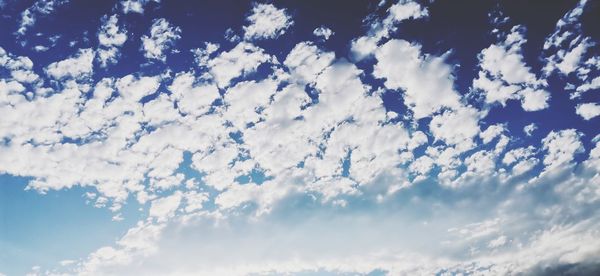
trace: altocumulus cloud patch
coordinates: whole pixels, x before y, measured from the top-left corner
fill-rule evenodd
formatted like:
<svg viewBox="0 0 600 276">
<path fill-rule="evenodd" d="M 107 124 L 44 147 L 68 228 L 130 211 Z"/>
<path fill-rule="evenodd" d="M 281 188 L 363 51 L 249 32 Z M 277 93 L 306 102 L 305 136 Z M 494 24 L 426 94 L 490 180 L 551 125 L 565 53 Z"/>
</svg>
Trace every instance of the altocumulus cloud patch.
<svg viewBox="0 0 600 276">
<path fill-rule="evenodd" d="M 469 1 L 277 1 L 188 3 L 179 1 L 141 0 L 84 2 L 71 0 L 29 1 L 0 1 L 0 38 L 0 206 L 0 275 L 321 275 L 414 275 L 597 274 L 600 270 L 600 138 L 600 5 L 595 1 L 523 1 L 516 3 Z"/>
</svg>

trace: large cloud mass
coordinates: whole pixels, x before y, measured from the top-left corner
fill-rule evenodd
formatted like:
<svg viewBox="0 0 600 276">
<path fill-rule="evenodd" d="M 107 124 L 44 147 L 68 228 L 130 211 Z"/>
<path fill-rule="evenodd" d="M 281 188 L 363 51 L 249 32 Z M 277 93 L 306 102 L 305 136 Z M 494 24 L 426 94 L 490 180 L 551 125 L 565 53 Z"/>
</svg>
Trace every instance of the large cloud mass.
<svg viewBox="0 0 600 276">
<path fill-rule="evenodd" d="M 423 23 L 435 15 L 426 4 L 402 0 L 377 6 L 361 36 L 346 42 L 346 57 L 325 45 L 338 36 L 336 29 L 319 25 L 310 41 L 300 40 L 284 52 L 272 50 L 270 42 L 290 36 L 297 24 L 293 11 L 277 4 L 252 4 L 241 29 L 228 29 L 227 40 L 193 44 L 186 40 L 191 31 L 177 26 L 178 20 L 156 17 L 138 33 L 128 30 L 140 27 L 127 20 L 151 11 L 143 7 L 160 8 L 160 1 L 125 1 L 119 3 L 98 21 L 90 47 L 75 48 L 65 57 L 41 61 L 0 48 L 0 138 L 0 173 L 30 178 L 27 188 L 43 193 L 81 186 L 93 206 L 109 209 L 118 224 L 126 204 L 137 204 L 142 217 L 124 235 L 83 257 L 46 269 L 48 274 L 115 275 L 228 275 L 305 273 L 387 273 L 394 275 L 453 274 L 543 274 L 563 271 L 577 274 L 597 272 L 600 249 L 600 217 L 595 210 L 600 206 L 600 138 L 596 137 L 600 105 L 585 95 L 598 88 L 598 58 L 593 38 L 582 36 L 579 20 L 587 2 L 583 0 L 559 20 L 538 51 L 545 58 L 541 66 L 531 66 L 525 52 L 528 27 L 511 23 L 510 19 L 490 13 L 493 42 L 478 50 L 470 80 L 460 79 L 453 50 L 437 52 L 400 34 L 404 23 Z M 555 103 L 581 121 L 571 127 L 550 128 L 545 121 L 539 131 L 531 118 L 497 121 L 502 111 L 549 115 Z M 38 2 L 23 12 L 14 36 L 21 37 L 35 26 L 35 17 L 50 14 L 68 1 Z M 558 96 L 565 102 L 553 103 L 550 78 L 565 78 L 570 97 Z M 139 70 L 132 70 L 125 57 L 136 53 L 145 59 Z M 177 55 L 191 52 L 195 57 L 182 62 Z M 387 101 L 392 96 L 400 102 L 392 108 Z M 204 45 L 194 49 L 181 49 L 180 45 Z"/>
</svg>

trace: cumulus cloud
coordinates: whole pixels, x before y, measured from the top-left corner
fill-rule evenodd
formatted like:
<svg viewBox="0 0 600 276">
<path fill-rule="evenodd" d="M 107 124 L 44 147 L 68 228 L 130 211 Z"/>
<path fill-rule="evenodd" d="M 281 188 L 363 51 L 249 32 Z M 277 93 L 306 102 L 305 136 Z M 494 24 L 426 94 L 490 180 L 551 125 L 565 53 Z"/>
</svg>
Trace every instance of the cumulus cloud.
<svg viewBox="0 0 600 276">
<path fill-rule="evenodd" d="M 274 39 L 284 34 L 288 28 L 293 25 L 293 21 L 287 13 L 285 9 L 279 9 L 271 4 L 266 4 L 258 3 L 253 5 L 251 13 L 246 20 L 249 24 L 243 27 L 244 31 L 244 38 L 248 40 Z"/>
<path fill-rule="evenodd" d="M 59 61 L 49 64 L 46 68 L 46 73 L 50 76 L 55 79 L 72 78 L 77 78 L 90 75 L 93 71 L 93 62 L 95 55 L 95 51 L 91 49 L 83 49 L 78 51 L 78 53 L 72 57 Z"/>
<path fill-rule="evenodd" d="M 574 129 L 569 129 L 556 132 L 552 131 L 542 140 L 543 148 L 547 153 L 543 161 L 546 166 L 545 170 L 549 171 L 561 166 L 568 164 L 573 160 L 575 154 L 583 152 L 583 145 L 580 140 L 581 134 Z"/>
<path fill-rule="evenodd" d="M 415 1 L 399 1 L 390 7 L 386 12 L 386 17 L 381 20 L 374 20 L 370 25 L 370 29 L 367 35 L 354 39 L 351 44 L 351 51 L 353 59 L 359 61 L 372 55 L 380 42 L 383 40 L 388 39 L 393 32 L 397 30 L 397 25 L 402 22 L 411 19 L 416 19 L 428 17 L 428 10 L 416 2 Z"/>
<path fill-rule="evenodd" d="M 149 59 L 165 62 L 167 53 L 181 37 L 181 28 L 171 25 L 165 18 L 160 18 L 158 19 L 154 19 L 150 31 L 150 35 L 145 35 L 141 37 L 142 45 L 141 49 L 144 51 L 144 56 Z"/>
<path fill-rule="evenodd" d="M 590 120 L 600 115 L 600 105 L 595 103 L 587 103 L 583 104 L 577 105 L 576 109 L 576 113 L 586 120 Z"/>
<path fill-rule="evenodd" d="M 101 67 L 105 67 L 109 64 L 113 64 L 117 63 L 117 60 L 120 55 L 119 48 L 126 42 L 127 38 L 126 31 L 118 26 L 118 19 L 117 15 L 113 15 L 109 17 L 105 16 L 102 20 L 103 23 L 98 33 L 98 40 L 99 48 L 97 51 L 97 58 L 99 61 Z"/>
<path fill-rule="evenodd" d="M 374 77 L 385 79 L 385 85 L 388 89 L 403 90 L 404 104 L 413 112 L 416 119 L 427 117 L 445 107 L 455 109 L 461 106 L 459 94 L 454 90 L 453 83 L 453 79 L 451 67 L 444 62 L 443 58 L 439 57 L 422 54 L 419 45 L 412 44 L 404 40 L 391 40 L 377 49 L 375 56 L 377 63 L 374 68 L 373 73 Z"/>
<path fill-rule="evenodd" d="M 264 50 L 252 44 L 245 42 L 241 42 L 228 52 L 223 52 L 213 59 L 208 62 L 208 67 L 217 84 L 221 87 L 227 87 L 234 78 L 246 75 L 256 71 L 260 64 L 270 61 L 274 61 L 272 57 L 264 52 Z"/>
<path fill-rule="evenodd" d="M 111 210 L 114 220 L 122 220 L 121 208 L 132 200 L 141 204 L 142 219 L 114 242 L 101 247 L 76 261 L 60 263 L 57 273 L 89 275 L 131 275 L 200 274 L 220 275 L 279 274 L 307 272 L 417 274 L 530 274 L 550 267 L 573 266 L 594 261 L 600 247 L 597 230 L 600 218 L 593 211 L 599 207 L 600 143 L 595 137 L 587 150 L 582 129 L 552 130 L 540 123 L 545 139 L 534 138 L 538 122 L 529 124 L 519 133 L 520 124 L 486 118 L 490 105 L 519 101 L 525 112 L 550 108 L 547 83 L 526 64 L 521 48 L 526 40 L 523 26 L 500 35 L 498 41 L 481 51 L 473 85 L 484 101 L 471 100 L 471 94 L 459 93 L 454 68 L 446 56 L 427 55 L 419 43 L 390 38 L 401 21 L 428 17 L 428 9 L 410 0 L 393 3 L 381 19 L 370 17 L 368 34 L 353 40 L 348 58 L 313 41 L 300 41 L 286 53 L 273 53 L 249 41 L 279 37 L 293 24 L 286 10 L 267 4 L 254 4 L 241 42 L 219 44 L 201 41 L 188 68 L 169 66 L 166 56 L 183 33 L 164 18 L 154 19 L 149 33 L 141 38 L 145 58 L 164 62 L 166 69 L 154 68 L 115 76 L 94 74 L 94 58 L 103 66 L 115 63 L 125 42 L 130 40 L 117 14 L 103 17 L 98 33 L 98 49 L 80 49 L 70 57 L 42 66 L 47 76 L 38 76 L 32 60 L 0 49 L 0 115 L 0 173 L 31 178 L 27 188 L 43 192 L 82 186 L 90 205 Z M 574 111 L 588 121 L 600 113 L 596 103 L 583 103 Z M 148 1 L 124 1 L 122 13 L 141 12 Z M 383 98 L 396 94 L 403 103 L 390 107 Z M 358 55 L 375 57 L 371 62 L 352 63 Z M 314 34 L 325 39 L 333 33 L 322 28 Z M 579 66 L 570 63 L 565 70 Z"/>
<path fill-rule="evenodd" d="M 28 29 L 32 27 L 36 22 L 38 17 L 48 15 L 52 13 L 57 8 L 70 2 L 67 0 L 54 0 L 48 1 L 40 0 L 34 2 L 33 5 L 28 8 L 21 13 L 21 18 L 19 23 L 19 27 L 16 33 L 21 36 L 25 35 Z"/>
<path fill-rule="evenodd" d="M 330 29 L 326 27 L 322 26 L 317 28 L 313 31 L 314 36 L 320 37 L 325 40 L 328 40 L 330 36 L 331 36 L 335 33 Z"/>
<path fill-rule="evenodd" d="M 152 2 L 159 3 L 160 3 L 160 0 L 124 0 L 126 1 L 121 1 L 120 4 L 122 8 L 122 12 L 125 14 L 132 13 L 136 13 L 143 14 L 145 6 Z"/>
<path fill-rule="evenodd" d="M 505 107 L 507 100 L 521 100 L 521 106 L 526 111 L 537 111 L 547 108 L 550 97 L 550 93 L 545 90 L 546 82 L 537 78 L 531 71 L 530 67 L 525 64 L 523 55 L 521 51 L 521 47 L 526 41 L 525 36 L 525 29 L 521 26 L 514 26 L 506 36 L 504 40 L 487 48 L 482 50 L 478 58 L 480 62 L 480 71 L 477 78 L 473 81 L 473 88 L 478 91 L 481 91 L 487 104 L 499 103 Z"/>
</svg>

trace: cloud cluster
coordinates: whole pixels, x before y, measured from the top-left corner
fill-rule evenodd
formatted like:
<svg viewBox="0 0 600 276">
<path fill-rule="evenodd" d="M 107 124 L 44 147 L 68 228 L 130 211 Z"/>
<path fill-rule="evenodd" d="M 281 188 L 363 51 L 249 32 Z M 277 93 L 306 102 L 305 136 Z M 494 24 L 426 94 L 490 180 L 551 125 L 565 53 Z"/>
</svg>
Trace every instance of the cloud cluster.
<svg viewBox="0 0 600 276">
<path fill-rule="evenodd" d="M 141 48 L 144 52 L 144 56 L 149 59 L 165 62 L 167 53 L 181 37 L 181 28 L 171 25 L 165 18 L 160 18 L 158 19 L 154 19 L 150 30 L 150 34 L 142 36 L 141 39 L 142 44 Z"/>
<path fill-rule="evenodd" d="M 251 13 L 247 18 L 248 25 L 243 27 L 244 33 L 244 38 L 250 40 L 272 39 L 276 38 L 285 33 L 286 30 L 293 25 L 293 21 L 284 9 L 279 9 L 271 4 L 254 4 Z"/>
<path fill-rule="evenodd" d="M 488 274 L 538 273 L 546 268 L 593 263 L 600 249 L 598 230 L 600 219 L 593 211 L 600 206 L 600 139 L 585 143 L 583 133 L 577 129 L 538 130 L 535 123 L 525 127 L 522 134 L 509 132 L 511 122 L 491 123 L 484 121 L 491 106 L 518 100 L 524 111 L 537 111 L 551 107 L 546 77 L 553 72 L 572 73 L 595 61 L 579 62 L 585 51 L 573 48 L 569 54 L 552 59 L 539 75 L 525 62 L 522 47 L 526 41 L 525 27 L 514 26 L 478 55 L 479 63 L 471 94 L 457 91 L 455 66 L 448 61 L 449 52 L 440 56 L 426 53 L 419 43 L 392 37 L 402 22 L 429 17 L 428 8 L 415 2 L 401 0 L 382 11 L 383 17 L 370 16 L 367 33 L 349 42 L 350 54 L 344 58 L 312 41 L 298 42 L 282 59 L 259 46 L 258 40 L 279 38 L 294 25 L 288 11 L 269 4 L 254 4 L 244 27 L 244 40 L 221 45 L 209 41 L 193 51 L 195 65 L 182 71 L 137 72 L 105 77 L 94 70 L 117 63 L 123 44 L 135 42 L 119 24 L 119 15 L 104 16 L 98 29 L 98 47 L 74 50 L 67 58 L 50 62 L 38 72 L 32 60 L 0 49 L 0 114 L 5 114 L 0 122 L 0 173 L 30 177 L 28 188 L 41 192 L 83 186 L 93 206 L 110 208 L 118 221 L 123 204 L 135 200 L 142 206 L 143 218 L 112 245 L 106 245 L 75 262 L 67 262 L 53 272 L 89 275 L 109 274 L 180 275 L 207 274 L 214 275 L 279 274 L 312 271 L 367 273 L 380 270 L 393 274 L 477 273 Z M 154 19 L 139 48 L 150 65 L 155 61 L 168 65 L 167 56 L 185 33 L 164 18 Z M 384 106 L 383 93 L 397 94 L 406 110 L 401 115 Z M 600 114 L 596 103 L 582 103 L 573 111 L 591 121 Z M 122 1 L 122 13 L 141 12 L 147 1 Z M 584 0 L 556 26 L 574 24 Z M 326 40 L 335 32 L 320 26 L 313 34 Z M 549 36 L 546 49 L 561 46 L 560 34 Z M 595 80 L 581 78 L 593 87 Z M 582 38 L 579 45 L 591 45 Z"/>
</svg>

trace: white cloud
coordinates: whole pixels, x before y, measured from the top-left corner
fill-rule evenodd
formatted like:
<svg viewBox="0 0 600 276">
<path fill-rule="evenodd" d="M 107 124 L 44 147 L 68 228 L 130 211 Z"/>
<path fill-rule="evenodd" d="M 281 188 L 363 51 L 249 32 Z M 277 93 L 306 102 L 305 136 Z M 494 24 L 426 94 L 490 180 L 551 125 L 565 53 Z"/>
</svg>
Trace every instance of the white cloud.
<svg viewBox="0 0 600 276">
<path fill-rule="evenodd" d="M 492 125 L 490 126 L 484 131 L 479 134 L 480 138 L 482 139 L 484 144 L 486 144 L 490 143 L 493 139 L 497 137 L 501 134 L 506 131 L 504 126 L 500 124 L 495 124 L 497 125 Z"/>
<path fill-rule="evenodd" d="M 150 31 L 150 35 L 145 35 L 141 37 L 142 46 L 141 48 L 144 52 L 144 56 L 149 59 L 157 60 L 165 62 L 167 53 L 181 37 L 181 28 L 171 25 L 165 18 L 161 18 L 157 19 L 154 19 Z"/>
<path fill-rule="evenodd" d="M 377 60 L 373 73 L 375 77 L 385 79 L 385 85 L 388 89 L 403 90 L 404 103 L 414 114 L 414 118 L 419 119 L 429 116 L 445 107 L 456 109 L 460 107 L 460 97 L 453 87 L 453 79 L 451 67 L 445 63 L 442 58 L 428 55 L 422 56 L 420 46 L 412 44 L 404 40 L 391 40 L 377 49 L 375 56 Z"/>
<path fill-rule="evenodd" d="M 296 44 L 281 64 L 266 51 L 246 41 L 225 50 L 209 42 L 195 52 L 197 68 L 175 73 L 168 69 L 156 76 L 137 73 L 82 84 L 71 80 L 92 75 L 93 50 L 85 49 L 71 58 L 51 64 L 45 72 L 62 82 L 58 91 L 43 86 L 30 59 L 9 55 L 0 47 L 0 65 L 11 70 L 0 82 L 0 137 L 9 142 L 0 147 L 0 172 L 33 178 L 27 187 L 39 191 L 84 186 L 90 204 L 111 209 L 115 221 L 123 217 L 118 212 L 131 196 L 147 206 L 142 209 L 146 217 L 112 245 L 102 247 L 74 265 L 73 273 L 94 275 L 113 274 L 190 274 L 229 275 L 257 273 L 283 274 L 310 271 L 369 273 L 378 268 L 394 275 L 452 273 L 526 274 L 538 265 L 589 261 L 598 253 L 597 217 L 579 221 L 600 202 L 596 184 L 600 145 L 596 145 L 583 165 L 573 170 L 574 155 L 583 151 L 582 134 L 573 129 L 549 133 L 538 151 L 533 140 L 509 136 L 507 124 L 492 124 L 481 133 L 479 120 L 487 113 L 472 106 L 455 90 L 452 66 L 441 57 L 424 54 L 419 45 L 395 39 L 377 46 L 384 39 L 374 41 L 367 53 L 375 53 L 374 77 L 384 79 L 385 88 L 373 88 L 360 68 L 309 41 Z M 547 108 L 545 85 L 524 63 L 519 47 L 525 39 L 515 28 L 504 40 L 484 50 L 478 87 L 488 91 L 489 103 L 521 100 L 525 111 Z M 427 11 L 411 1 L 400 1 L 388 11 L 386 29 L 405 19 L 426 17 Z M 98 43 L 105 48 L 119 48 L 128 38 L 118 26 L 116 16 L 109 17 L 102 28 Z M 399 90 L 412 117 L 386 110 L 382 97 L 386 89 Z M 546 171 L 564 172 L 562 179 L 543 173 L 534 185 L 526 185 L 542 154 Z M 271 66 L 266 75 L 255 73 L 260 65 Z M 166 61 L 166 47 L 153 58 Z M 531 124 L 523 129 L 529 136 L 536 126 Z M 557 245 L 553 238 L 570 243 Z M 21 95 L 31 89 L 31 97 Z"/>
<path fill-rule="evenodd" d="M 431 121 L 429 127 L 431 132 L 436 139 L 444 142 L 449 145 L 457 145 L 459 150 L 466 150 L 471 149 L 474 145 L 473 139 L 480 131 L 478 124 L 478 113 L 476 109 L 464 107 L 456 111 L 447 111 L 439 115 L 434 116 Z"/>
<path fill-rule="evenodd" d="M 68 3 L 70 0 L 52 0 L 48 1 L 44 0 L 38 0 L 31 6 L 21 13 L 21 18 L 17 32 L 18 35 L 23 36 L 27 31 L 30 28 L 34 25 L 37 20 L 37 17 L 43 15 L 49 15 L 57 8 Z"/>
<path fill-rule="evenodd" d="M 49 47 L 41 45 L 36 45 L 33 49 L 35 50 L 33 51 L 40 52 L 44 52 L 49 50 Z"/>
<path fill-rule="evenodd" d="M 109 17 L 103 17 L 102 20 L 103 24 L 98 32 L 98 36 L 99 48 L 97 51 L 97 57 L 100 63 L 100 66 L 105 67 L 109 64 L 115 64 L 119 56 L 120 56 L 119 49 L 125 42 L 127 40 L 127 36 L 126 31 L 119 28 L 118 23 L 118 19 L 117 15 L 113 15 Z"/>
<path fill-rule="evenodd" d="M 556 132 L 552 131 L 542 140 L 543 148 L 547 153 L 543 161 L 544 165 L 546 165 L 545 171 L 550 171 L 564 165 L 570 164 L 573 159 L 575 154 L 583 152 L 584 148 L 580 140 L 582 134 L 574 129 L 568 129 Z"/>
<path fill-rule="evenodd" d="M 118 80 L 115 85 L 122 97 L 126 99 L 130 99 L 136 101 L 140 100 L 143 97 L 151 94 L 155 92 L 158 88 L 160 84 L 160 79 L 157 77 L 151 77 L 145 76 L 141 77 L 137 77 L 133 75 L 127 75 Z"/>
<path fill-rule="evenodd" d="M 548 101 L 550 100 L 550 93 L 544 90 L 536 90 L 529 88 L 524 88 L 526 89 L 519 91 L 522 96 L 521 100 L 521 104 L 522 108 L 526 111 L 537 111 L 545 109 L 549 107 Z"/>
<path fill-rule="evenodd" d="M 313 32 L 313 33 L 315 36 L 323 38 L 324 40 L 328 40 L 334 33 L 331 29 L 323 26 L 319 26 L 321 27 L 317 27 Z"/>
<path fill-rule="evenodd" d="M 284 34 L 287 29 L 293 25 L 293 22 L 290 16 L 286 13 L 285 9 L 279 9 L 271 4 L 264 4 L 260 3 L 253 5 L 252 12 L 246 19 L 249 25 L 243 27 L 244 31 L 244 38 L 248 40 L 274 39 Z"/>
<path fill-rule="evenodd" d="M 536 124 L 534 123 L 533 123 L 526 125 L 523 129 L 523 131 L 527 136 L 531 136 L 536 129 L 538 128 Z"/>
<path fill-rule="evenodd" d="M 600 88 L 600 76 L 599 76 L 595 78 L 586 83 L 582 84 L 581 86 L 577 87 L 576 91 L 579 93 L 587 92 L 587 91 L 596 89 Z"/>
<path fill-rule="evenodd" d="M 219 49 L 220 45 L 218 44 L 206 42 L 202 48 L 198 48 L 191 50 L 195 56 L 195 60 L 197 65 L 202 68 L 202 67 L 206 67 L 208 66 L 208 62 L 212 54 L 216 52 Z"/>
<path fill-rule="evenodd" d="M 511 32 L 505 35 L 505 39 L 482 50 L 479 57 L 481 71 L 473 82 L 473 88 L 482 92 L 485 98 L 485 103 L 490 104 L 497 102 L 504 106 L 508 100 L 521 100 L 522 106 L 525 111 L 537 111 L 547 108 L 550 97 L 550 93 L 545 91 L 546 81 L 538 79 L 531 71 L 530 67 L 526 65 L 523 55 L 521 51 L 521 47 L 526 41 L 524 35 L 525 31 L 523 26 L 516 26 L 511 29 Z"/>
<path fill-rule="evenodd" d="M 124 0 L 126 1 L 121 1 L 120 3 L 122 7 L 122 12 L 125 14 L 132 13 L 136 13 L 143 14 L 144 10 L 144 8 L 147 4 L 151 2 L 160 3 L 160 0 Z"/>
<path fill-rule="evenodd" d="M 195 116 L 199 116 L 208 112 L 212 103 L 220 97 L 218 89 L 214 84 L 195 84 L 196 80 L 192 73 L 178 73 L 171 84 L 168 88 L 172 93 L 172 98 L 177 101 L 178 105 L 180 111 L 186 114 L 190 114 Z"/>
<path fill-rule="evenodd" d="M 359 61 L 374 54 L 377 47 L 380 42 L 390 37 L 391 33 L 397 30 L 397 24 L 406 20 L 423 18 L 428 16 L 428 10 L 417 3 L 413 1 L 406 1 L 399 1 L 390 7 L 386 12 L 387 16 L 383 19 L 371 22 L 370 29 L 368 35 L 357 38 L 351 42 L 351 54 L 354 60 Z"/>
<path fill-rule="evenodd" d="M 228 52 L 223 52 L 216 57 L 208 61 L 208 65 L 211 73 L 219 87 L 223 88 L 230 85 L 231 80 L 238 77 L 243 76 L 256 71 L 259 65 L 274 60 L 271 56 L 265 53 L 263 49 L 257 47 L 252 44 L 245 42 L 241 42 Z"/>
<path fill-rule="evenodd" d="M 81 49 L 75 56 L 68 58 L 64 60 L 52 63 L 47 66 L 45 70 L 48 75 L 57 80 L 65 78 L 79 78 L 88 76 L 92 74 L 93 70 L 93 60 L 96 52 L 91 49 Z"/>
<path fill-rule="evenodd" d="M 573 72 L 578 68 L 583 55 L 592 44 L 590 37 L 581 37 L 581 25 L 578 21 L 583 12 L 583 10 L 588 1 L 586 0 L 580 0 L 578 4 L 571 10 L 564 15 L 557 23 L 554 32 L 545 39 L 544 46 L 543 45 L 546 63 L 544 69 L 544 73 L 548 75 L 557 70 L 563 75 L 567 75 Z"/>
<path fill-rule="evenodd" d="M 583 103 L 585 104 L 581 104 L 577 105 L 576 109 L 576 113 L 586 120 L 589 120 L 598 116 L 600 116 L 600 105 L 595 103 Z"/>
<path fill-rule="evenodd" d="M 290 52 L 283 63 L 291 70 L 291 79 L 301 83 L 313 83 L 317 77 L 326 67 L 330 65 L 335 57 L 335 54 L 331 52 L 324 52 L 312 43 L 308 42 L 300 42 Z"/>
<path fill-rule="evenodd" d="M 149 211 L 149 216 L 156 219 L 159 222 L 164 221 L 173 216 L 174 216 L 175 212 L 179 207 L 183 198 L 182 193 L 178 191 L 173 194 L 169 196 L 161 198 L 156 199 L 152 201 Z"/>
</svg>

